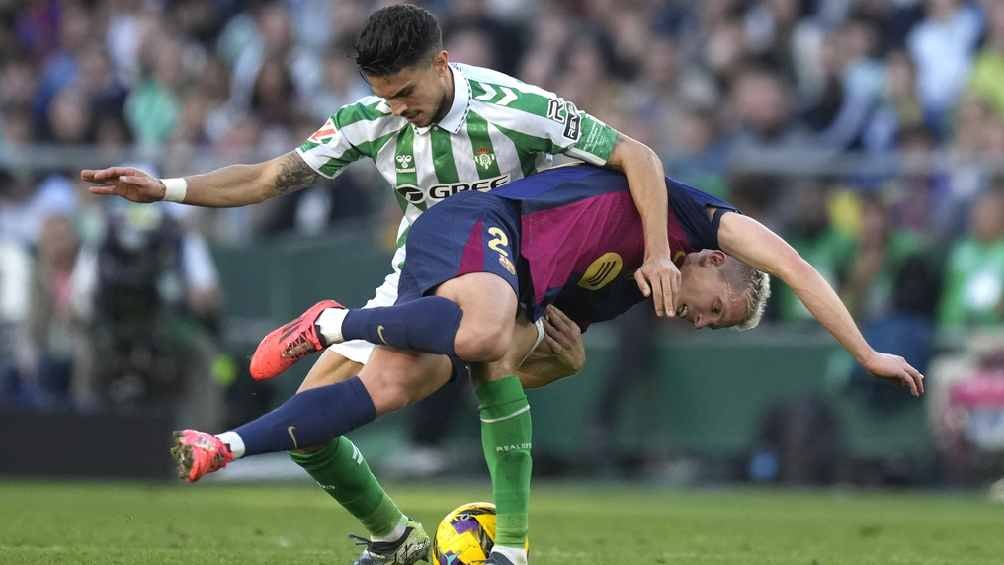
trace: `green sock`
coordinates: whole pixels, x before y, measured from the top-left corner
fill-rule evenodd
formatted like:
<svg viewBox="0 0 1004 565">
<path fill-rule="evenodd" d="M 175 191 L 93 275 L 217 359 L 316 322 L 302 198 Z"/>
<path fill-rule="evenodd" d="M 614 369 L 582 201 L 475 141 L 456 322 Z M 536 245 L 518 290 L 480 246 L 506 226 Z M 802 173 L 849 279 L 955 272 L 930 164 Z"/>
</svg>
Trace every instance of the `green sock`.
<svg viewBox="0 0 1004 565">
<path fill-rule="evenodd" d="M 379 484 L 360 451 L 347 437 L 339 437 L 331 441 L 318 450 L 306 452 L 290 452 L 291 458 L 314 478 L 318 485 L 362 523 L 373 536 L 381 536 L 391 532 L 405 517 Z"/>
<path fill-rule="evenodd" d="M 532 422 L 529 403 L 518 377 L 508 376 L 500 380 L 484 383 L 475 391 L 479 401 L 483 450 L 492 481 L 493 496 L 497 512 L 496 544 L 513 547 L 523 547 L 528 531 L 528 508 L 532 468 Z"/>
</svg>

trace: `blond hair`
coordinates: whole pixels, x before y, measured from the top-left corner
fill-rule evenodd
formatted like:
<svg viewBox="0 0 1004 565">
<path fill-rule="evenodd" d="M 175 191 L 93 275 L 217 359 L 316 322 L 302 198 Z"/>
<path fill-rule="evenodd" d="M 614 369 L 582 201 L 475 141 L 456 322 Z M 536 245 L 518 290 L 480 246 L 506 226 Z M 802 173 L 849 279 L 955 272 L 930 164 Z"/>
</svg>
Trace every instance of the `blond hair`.
<svg viewBox="0 0 1004 565">
<path fill-rule="evenodd" d="M 758 326 L 764 314 L 768 300 L 771 294 L 770 278 L 767 273 L 745 264 L 729 256 L 723 268 L 723 274 L 728 285 L 733 292 L 741 292 L 744 300 L 745 310 L 742 320 L 733 326 L 737 331 L 747 331 Z"/>
</svg>

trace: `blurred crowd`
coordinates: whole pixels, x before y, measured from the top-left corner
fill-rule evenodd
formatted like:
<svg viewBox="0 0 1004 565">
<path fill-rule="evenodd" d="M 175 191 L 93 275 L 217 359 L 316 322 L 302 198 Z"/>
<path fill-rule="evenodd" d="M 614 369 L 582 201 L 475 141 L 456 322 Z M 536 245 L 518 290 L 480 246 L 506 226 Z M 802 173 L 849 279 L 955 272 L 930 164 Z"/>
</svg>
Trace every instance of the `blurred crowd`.
<svg viewBox="0 0 1004 565">
<path fill-rule="evenodd" d="M 667 174 L 725 197 L 781 233 L 832 282 L 875 343 L 908 344 L 906 354 L 923 368 L 933 358 L 936 335 L 998 327 L 1004 319 L 1004 67 L 1004 2 L 988 0 L 434 0 L 419 3 L 440 16 L 451 61 L 494 68 L 555 92 L 655 149 L 665 159 Z M 369 12 L 387 3 L 369 0 L 34 0 L 0 3 L 0 329 L 4 334 L 0 371 L 36 374 L 35 386 L 79 403 L 95 394 L 79 389 L 80 352 L 101 350 L 73 339 L 74 327 L 98 327 L 105 295 L 126 301 L 129 292 L 107 290 L 130 276 L 111 259 L 161 241 L 160 263 L 145 266 L 159 281 L 146 291 L 211 336 L 220 294 L 207 246 L 215 243 L 244 244 L 282 233 L 302 237 L 337 229 L 348 218 L 367 218 L 373 226 L 397 221 L 389 191 L 367 165 L 356 165 L 334 183 L 325 183 L 253 208 L 218 211 L 164 205 L 150 214 L 89 196 L 75 179 L 79 169 L 131 163 L 161 176 L 183 176 L 230 163 L 262 160 L 293 149 L 341 105 L 369 94 L 352 62 L 352 43 Z M 778 287 L 769 319 L 798 325 L 809 316 L 790 292 Z M 150 345 L 130 363 L 142 365 L 159 355 Z M 117 337 L 85 332 L 88 340 L 109 344 L 136 332 Z M 129 383 L 118 383 L 104 396 L 130 395 Z"/>
</svg>

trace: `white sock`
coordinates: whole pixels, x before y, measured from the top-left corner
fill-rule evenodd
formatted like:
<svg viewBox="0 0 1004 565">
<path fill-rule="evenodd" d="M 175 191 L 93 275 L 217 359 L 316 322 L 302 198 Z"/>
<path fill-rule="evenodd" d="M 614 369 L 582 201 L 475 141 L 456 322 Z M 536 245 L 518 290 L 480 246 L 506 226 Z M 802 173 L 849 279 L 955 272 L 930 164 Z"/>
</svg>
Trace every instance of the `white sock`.
<svg viewBox="0 0 1004 565">
<path fill-rule="evenodd" d="M 336 344 L 345 342 L 342 336 L 342 324 L 349 310 L 342 308 L 327 308 L 320 314 L 315 323 L 328 344 Z"/>
<path fill-rule="evenodd" d="M 389 532 L 381 536 L 371 535 L 371 541 L 382 541 L 386 542 L 395 541 L 401 537 L 405 532 L 408 521 L 407 517 L 402 516 L 402 517 L 396 526 Z"/>
<path fill-rule="evenodd" d="M 522 547 L 514 547 L 495 545 L 493 548 L 491 553 L 498 553 L 505 557 L 515 565 L 527 565 L 528 562 L 526 549 Z"/>
<path fill-rule="evenodd" d="M 235 459 L 243 456 L 245 452 L 245 445 L 241 437 L 236 432 L 228 431 L 215 436 L 228 446 Z"/>
</svg>

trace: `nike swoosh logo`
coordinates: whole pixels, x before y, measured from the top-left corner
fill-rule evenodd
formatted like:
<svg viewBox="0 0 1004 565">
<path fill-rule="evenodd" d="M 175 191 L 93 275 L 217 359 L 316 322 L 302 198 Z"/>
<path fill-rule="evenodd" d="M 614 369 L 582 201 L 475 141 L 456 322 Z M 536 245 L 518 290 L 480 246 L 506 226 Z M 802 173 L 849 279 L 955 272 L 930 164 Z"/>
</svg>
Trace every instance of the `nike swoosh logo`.
<svg viewBox="0 0 1004 565">
<path fill-rule="evenodd" d="M 298 449 L 298 443 L 296 439 L 294 434 L 295 426 L 289 426 L 287 429 L 288 434 L 292 441 L 294 446 L 294 448 Z"/>
<path fill-rule="evenodd" d="M 384 345 L 388 345 L 383 335 L 384 326 L 378 324 L 377 329 L 377 333 L 380 340 Z"/>
</svg>

